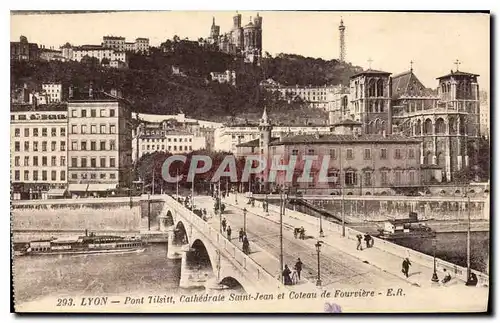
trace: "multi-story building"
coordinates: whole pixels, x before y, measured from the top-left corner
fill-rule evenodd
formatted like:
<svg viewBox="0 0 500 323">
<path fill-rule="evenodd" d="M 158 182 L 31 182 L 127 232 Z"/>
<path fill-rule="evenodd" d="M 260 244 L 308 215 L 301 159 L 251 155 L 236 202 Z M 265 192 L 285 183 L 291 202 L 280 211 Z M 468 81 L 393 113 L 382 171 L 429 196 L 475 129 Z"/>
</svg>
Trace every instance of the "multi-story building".
<svg viewBox="0 0 500 323">
<path fill-rule="evenodd" d="M 67 181 L 67 104 L 38 105 L 36 101 L 32 104 L 11 104 L 11 177 L 13 197 L 17 199 L 38 199 L 53 195 L 60 195 L 64 193 Z"/>
<path fill-rule="evenodd" d="M 278 172 L 275 180 L 269 183 L 271 191 L 277 186 L 306 192 L 310 194 L 320 194 L 371 195 L 382 195 L 413 191 L 418 191 L 422 186 L 422 177 L 419 157 L 421 140 L 410 138 L 400 135 L 376 134 L 364 134 L 361 129 L 361 123 L 350 120 L 346 120 L 333 126 L 331 132 L 327 134 L 282 135 L 278 137 L 272 137 L 273 127 L 269 121 L 265 112 L 259 126 L 260 134 L 259 139 L 238 145 L 238 156 L 258 155 L 267 159 L 269 168 L 273 162 L 285 165 L 290 163 L 291 156 L 297 159 L 291 181 L 287 181 L 285 172 Z M 316 156 L 316 160 L 312 162 L 309 182 L 301 180 L 304 170 L 306 156 Z M 264 183 L 270 180 L 265 171 L 261 177 Z M 328 164 L 322 165 L 324 156 L 329 156 Z M 321 178 L 319 175 L 326 175 L 329 179 Z"/>
<path fill-rule="evenodd" d="M 11 60 L 28 61 L 34 61 L 39 59 L 40 55 L 39 48 L 36 43 L 29 43 L 27 38 L 24 36 L 20 36 L 19 42 L 10 42 Z"/>
<path fill-rule="evenodd" d="M 141 52 L 145 53 L 149 51 L 149 38 L 136 38 L 135 42 L 126 42 L 125 37 L 109 36 L 104 36 L 103 38 L 102 47 L 114 49 L 118 51 Z"/>
<path fill-rule="evenodd" d="M 237 145 L 259 138 L 259 124 L 246 123 L 248 124 L 231 125 L 219 128 L 216 129 L 214 134 L 215 138 L 214 146 L 214 150 L 232 152 L 233 154 L 237 154 Z M 277 137 L 283 134 L 303 134 L 330 133 L 330 126 L 326 125 L 305 125 L 301 126 L 293 125 L 281 125 L 272 127 L 272 136 Z"/>
<path fill-rule="evenodd" d="M 66 59 L 63 55 L 61 50 L 56 50 L 53 48 L 45 48 L 43 45 L 42 47 L 39 52 L 40 52 L 40 58 L 41 60 L 52 61 L 66 61 Z"/>
<path fill-rule="evenodd" d="M 135 46 L 134 48 L 135 52 L 140 52 L 145 53 L 149 52 L 150 45 L 149 44 L 149 38 L 136 38 L 134 45 Z"/>
<path fill-rule="evenodd" d="M 42 91 L 46 93 L 48 97 L 48 103 L 52 103 L 61 102 L 62 100 L 62 84 L 60 83 L 43 83 L 42 86 Z"/>
<path fill-rule="evenodd" d="M 484 92 L 480 93 L 480 132 L 482 136 L 490 137 L 490 109 L 488 93 Z"/>
<path fill-rule="evenodd" d="M 125 37 L 115 36 L 103 36 L 103 38 L 102 47 L 114 49 L 120 51 L 125 51 L 126 49 L 125 41 Z"/>
<path fill-rule="evenodd" d="M 233 27 L 228 33 L 221 35 L 220 32 L 220 26 L 215 25 L 215 19 L 214 17 L 210 32 L 209 42 L 218 47 L 221 51 L 232 54 L 241 54 L 245 59 L 245 61 L 260 64 L 262 56 L 262 16 L 261 18 L 257 12 L 257 16 L 252 20 L 251 16 L 249 23 L 242 27 L 242 15 L 237 13 L 233 18 Z"/>
<path fill-rule="evenodd" d="M 73 47 L 72 50 L 72 56 L 73 54 L 72 60 L 80 62 L 85 56 L 97 58 L 101 63 L 103 59 L 109 60 L 109 62 L 117 60 L 122 62 L 128 64 L 127 56 L 125 51 L 121 51 L 110 48 L 108 48 L 98 45 L 81 45 L 83 46 Z"/>
<path fill-rule="evenodd" d="M 211 72 L 210 75 L 212 80 L 221 83 L 227 83 L 234 86 L 236 85 L 236 73 L 233 69 L 233 71 L 226 70 L 225 72 Z"/>
<path fill-rule="evenodd" d="M 68 105 L 68 176 L 69 188 L 71 192 L 95 193 L 108 191 L 120 187 L 129 186 L 132 179 L 132 139 L 131 106 L 129 102 L 117 96 L 102 92 L 94 91 L 91 86 L 88 91 L 76 94 L 70 90 Z"/>
</svg>

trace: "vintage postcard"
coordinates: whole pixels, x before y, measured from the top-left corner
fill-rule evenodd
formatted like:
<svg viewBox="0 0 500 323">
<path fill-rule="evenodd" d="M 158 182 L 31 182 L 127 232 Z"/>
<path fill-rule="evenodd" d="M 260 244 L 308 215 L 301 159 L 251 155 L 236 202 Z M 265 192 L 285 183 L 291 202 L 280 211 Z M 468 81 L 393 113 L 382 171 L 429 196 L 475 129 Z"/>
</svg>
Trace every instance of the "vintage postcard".
<svg viewBox="0 0 500 323">
<path fill-rule="evenodd" d="M 10 119 L 12 294 L 15 312 L 105 313 L 443 313 L 488 311 L 490 284 L 490 16 L 488 12 L 465 13 L 294 11 L 224 11 L 58 12 L 11 12 L 10 53 L 11 78 Z"/>
</svg>

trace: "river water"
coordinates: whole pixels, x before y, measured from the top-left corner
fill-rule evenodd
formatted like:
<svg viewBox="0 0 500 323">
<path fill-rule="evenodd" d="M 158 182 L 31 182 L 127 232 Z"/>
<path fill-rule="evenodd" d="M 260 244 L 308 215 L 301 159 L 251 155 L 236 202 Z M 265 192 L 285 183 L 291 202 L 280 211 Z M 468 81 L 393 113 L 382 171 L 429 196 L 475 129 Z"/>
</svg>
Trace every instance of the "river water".
<svg viewBox="0 0 500 323">
<path fill-rule="evenodd" d="M 66 256 L 28 256 L 14 257 L 13 265 L 15 299 L 17 303 L 32 301 L 49 296 L 77 296 L 86 294 L 93 295 L 116 294 L 131 292 L 148 294 L 167 293 L 171 294 L 179 291 L 180 271 L 180 260 L 172 260 L 167 258 L 167 249 L 166 244 L 152 244 L 147 247 L 145 251 L 141 253 Z"/>
</svg>

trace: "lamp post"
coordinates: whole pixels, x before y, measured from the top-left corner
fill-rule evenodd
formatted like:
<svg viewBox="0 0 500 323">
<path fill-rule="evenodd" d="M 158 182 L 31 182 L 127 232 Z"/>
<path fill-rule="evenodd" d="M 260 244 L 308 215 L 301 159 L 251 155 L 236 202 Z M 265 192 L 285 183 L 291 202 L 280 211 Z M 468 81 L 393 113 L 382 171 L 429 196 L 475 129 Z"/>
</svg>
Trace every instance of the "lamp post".
<svg viewBox="0 0 500 323">
<path fill-rule="evenodd" d="M 280 269 L 282 272 L 284 267 L 283 252 L 283 219 L 284 207 L 283 202 L 282 193 L 280 190 Z M 266 209 L 268 207 L 266 202 Z M 267 199 L 267 194 L 266 196 L 266 201 Z M 283 280 L 283 277 L 280 279 Z"/>
<path fill-rule="evenodd" d="M 244 231 L 246 234 L 246 221 L 247 209 L 245 208 L 243 209 L 244 223 Z"/>
<path fill-rule="evenodd" d="M 471 208 L 470 197 L 467 191 L 466 194 L 467 198 L 468 214 L 468 221 L 467 240 L 467 278 L 468 280 L 471 274 L 471 246 L 470 242 L 471 234 Z"/>
<path fill-rule="evenodd" d="M 317 241 L 317 242 L 315 245 L 317 253 L 317 267 L 318 265 L 317 272 L 318 270 L 316 286 L 321 286 L 322 284 L 321 280 L 320 265 L 320 249 L 323 242 L 321 241 Z"/>
<path fill-rule="evenodd" d="M 433 282 L 439 282 L 439 279 L 437 275 L 436 266 L 436 249 L 437 241 L 435 237 L 433 240 L 432 238 L 433 252 L 433 274 L 431 280 Z"/>
</svg>

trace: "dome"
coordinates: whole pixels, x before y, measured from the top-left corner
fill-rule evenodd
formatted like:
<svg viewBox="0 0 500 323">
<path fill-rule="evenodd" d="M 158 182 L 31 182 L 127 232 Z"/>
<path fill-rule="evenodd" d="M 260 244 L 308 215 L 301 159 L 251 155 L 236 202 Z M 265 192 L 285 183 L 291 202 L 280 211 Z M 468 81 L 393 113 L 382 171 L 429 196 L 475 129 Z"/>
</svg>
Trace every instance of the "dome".
<svg viewBox="0 0 500 323">
<path fill-rule="evenodd" d="M 28 42 L 27 37 L 24 36 L 20 36 L 20 42 L 23 43 L 27 43 Z"/>
</svg>

